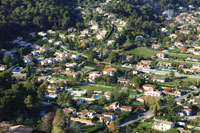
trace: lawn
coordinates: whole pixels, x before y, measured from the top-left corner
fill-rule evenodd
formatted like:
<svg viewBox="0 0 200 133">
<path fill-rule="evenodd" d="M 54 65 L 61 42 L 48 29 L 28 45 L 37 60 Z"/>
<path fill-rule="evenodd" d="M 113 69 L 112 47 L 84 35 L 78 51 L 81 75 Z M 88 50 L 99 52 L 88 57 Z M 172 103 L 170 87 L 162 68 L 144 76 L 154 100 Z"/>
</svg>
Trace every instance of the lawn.
<svg viewBox="0 0 200 133">
<path fill-rule="evenodd" d="M 140 126 L 147 128 L 152 128 L 152 124 L 140 124 Z"/>
<path fill-rule="evenodd" d="M 146 58 L 152 58 L 150 57 L 155 56 L 158 51 L 156 50 L 154 50 L 149 48 L 143 47 L 139 47 L 137 48 L 136 48 L 130 51 L 127 51 L 126 54 L 130 54 L 136 56 L 140 56 Z"/>
<path fill-rule="evenodd" d="M 189 54 L 179 53 L 165 53 L 168 55 L 173 57 L 182 58 L 186 59 L 187 57 L 200 58 L 200 56 L 198 55 Z"/>
<path fill-rule="evenodd" d="M 160 85 L 173 86 L 180 86 L 178 85 L 184 86 L 189 85 L 191 83 L 195 83 L 199 81 L 196 79 L 188 78 L 184 78 L 182 79 L 178 78 L 173 81 L 168 82 L 164 83 L 157 83 Z M 182 82 L 182 85 L 179 83 Z"/>
<path fill-rule="evenodd" d="M 91 133 L 98 129 L 97 127 L 90 125 L 84 125 L 80 126 L 80 132 L 89 133 Z"/>
<path fill-rule="evenodd" d="M 78 89 L 90 89 L 96 91 L 104 91 L 102 92 L 112 91 L 112 88 L 108 87 L 92 86 L 93 85 L 76 85 L 74 86 L 73 87 L 73 88 Z M 113 89 L 114 91 L 114 88 Z"/>
</svg>

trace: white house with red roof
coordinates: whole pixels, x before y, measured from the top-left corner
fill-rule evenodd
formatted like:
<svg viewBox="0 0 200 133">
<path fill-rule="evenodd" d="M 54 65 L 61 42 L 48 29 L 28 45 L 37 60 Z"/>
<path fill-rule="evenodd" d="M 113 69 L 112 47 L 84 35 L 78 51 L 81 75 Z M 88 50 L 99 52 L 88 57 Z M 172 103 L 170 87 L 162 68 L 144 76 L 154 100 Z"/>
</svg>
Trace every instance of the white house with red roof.
<svg viewBox="0 0 200 133">
<path fill-rule="evenodd" d="M 159 58 L 164 59 L 166 56 L 163 52 L 159 52 L 155 55 Z"/>
<path fill-rule="evenodd" d="M 130 106 L 123 106 L 125 105 L 121 106 L 118 108 L 122 111 L 132 111 L 132 107 Z"/>
<path fill-rule="evenodd" d="M 146 95 L 145 95 L 138 97 L 136 100 L 140 102 L 144 102 L 144 101 L 146 97 Z"/>
<path fill-rule="evenodd" d="M 119 109 L 119 103 L 118 102 L 114 102 L 106 108 L 109 110 L 111 110 L 115 111 L 115 110 Z"/>
<path fill-rule="evenodd" d="M 108 69 L 104 69 L 103 72 L 104 75 L 108 75 L 113 76 L 117 74 L 118 72 L 116 68 L 106 68 Z"/>
<path fill-rule="evenodd" d="M 143 88 L 145 91 L 152 90 L 154 89 L 155 85 L 149 84 L 145 84 L 144 83 Z"/>
<path fill-rule="evenodd" d="M 94 82 L 95 78 L 97 77 L 101 77 L 102 75 L 100 72 L 96 71 L 92 72 L 90 72 L 89 76 L 88 80 L 89 78 L 89 82 Z"/>
<path fill-rule="evenodd" d="M 151 90 L 149 90 L 145 92 L 145 95 L 148 96 L 155 96 L 160 97 L 162 93 L 161 92 L 156 90 L 157 91 Z"/>
</svg>

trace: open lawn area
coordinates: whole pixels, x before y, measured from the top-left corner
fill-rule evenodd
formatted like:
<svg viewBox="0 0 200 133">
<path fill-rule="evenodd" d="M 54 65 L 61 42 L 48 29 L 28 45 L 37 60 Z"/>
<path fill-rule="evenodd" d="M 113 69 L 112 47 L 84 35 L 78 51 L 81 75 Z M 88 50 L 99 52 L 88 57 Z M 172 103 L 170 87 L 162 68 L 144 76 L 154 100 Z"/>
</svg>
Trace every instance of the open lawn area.
<svg viewBox="0 0 200 133">
<path fill-rule="evenodd" d="M 197 79 L 185 78 L 180 79 L 182 78 L 177 78 L 174 80 L 169 82 L 163 83 L 158 83 L 159 85 L 172 86 L 174 87 L 179 86 L 189 86 L 191 82 L 192 83 L 196 83 L 199 82 Z"/>
<path fill-rule="evenodd" d="M 81 126 L 80 127 L 80 132 L 88 133 L 92 133 L 99 129 L 100 129 L 100 128 L 90 125 L 83 125 Z"/>
<path fill-rule="evenodd" d="M 112 91 L 112 87 L 108 87 L 96 86 L 91 85 L 87 84 L 89 85 L 77 85 L 73 86 L 73 88 L 78 89 L 88 89 L 86 90 L 90 89 L 96 91 L 104 91 L 102 92 Z M 113 91 L 115 89 L 113 86 Z"/>
<path fill-rule="evenodd" d="M 136 48 L 130 51 L 127 51 L 126 54 L 130 54 L 136 56 L 140 56 L 146 58 L 152 58 L 150 57 L 155 56 L 158 51 L 156 50 L 154 50 L 149 48 L 143 47 L 139 47 L 137 48 Z"/>
<path fill-rule="evenodd" d="M 165 53 L 168 55 L 172 57 L 182 58 L 186 59 L 187 57 L 200 58 L 200 56 L 199 55 L 195 55 L 182 53 Z"/>
<path fill-rule="evenodd" d="M 152 124 L 140 124 L 140 126 L 147 128 L 152 128 Z"/>
</svg>

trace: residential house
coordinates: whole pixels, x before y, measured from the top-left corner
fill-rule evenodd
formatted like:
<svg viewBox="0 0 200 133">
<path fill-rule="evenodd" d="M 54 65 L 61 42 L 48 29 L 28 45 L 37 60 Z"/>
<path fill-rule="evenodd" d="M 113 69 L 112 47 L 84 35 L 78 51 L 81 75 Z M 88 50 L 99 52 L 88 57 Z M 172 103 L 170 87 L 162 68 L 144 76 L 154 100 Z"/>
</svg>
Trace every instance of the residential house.
<svg viewBox="0 0 200 133">
<path fill-rule="evenodd" d="M 104 69 L 103 72 L 104 75 L 108 75 L 113 76 L 117 74 L 118 72 L 116 68 L 106 68 L 108 69 Z"/>
<path fill-rule="evenodd" d="M 49 43 L 53 44 L 55 41 L 55 39 L 49 39 L 48 42 Z"/>
<path fill-rule="evenodd" d="M 67 63 L 65 64 L 66 68 L 73 68 L 73 69 L 77 68 L 78 64 L 79 63 L 77 63 L 73 62 L 75 63 Z"/>
<path fill-rule="evenodd" d="M 111 96 L 111 92 L 107 91 L 109 92 L 105 92 L 104 95 L 105 96 L 107 100 L 109 100 Z"/>
<path fill-rule="evenodd" d="M 25 58 L 23 59 L 24 61 L 24 63 L 31 63 L 33 58 L 31 58 L 33 57 L 28 55 L 23 57 Z"/>
<path fill-rule="evenodd" d="M 132 111 L 132 107 L 130 106 L 121 106 L 118 108 L 122 111 Z"/>
<path fill-rule="evenodd" d="M 75 113 L 77 113 L 75 108 L 70 107 L 68 108 L 64 108 L 63 111 L 65 115 L 73 115 L 73 116 L 77 114 Z"/>
<path fill-rule="evenodd" d="M 141 61 L 137 63 L 136 67 L 139 68 L 151 68 L 152 62 L 151 60 L 141 60 Z"/>
<path fill-rule="evenodd" d="M 27 76 L 27 74 L 25 73 L 14 73 L 13 72 L 12 77 L 18 79 L 26 80 Z"/>
<path fill-rule="evenodd" d="M 47 35 L 47 33 L 42 32 L 38 32 L 39 37 L 40 36 L 44 36 L 43 37 Z"/>
<path fill-rule="evenodd" d="M 164 59 L 166 57 L 165 53 L 161 52 L 159 52 L 156 54 L 158 58 Z"/>
<path fill-rule="evenodd" d="M 185 68 L 186 66 L 186 64 L 184 63 L 180 63 L 179 66 L 179 68 Z"/>
<path fill-rule="evenodd" d="M 68 70 L 61 73 L 64 74 L 68 76 L 71 76 L 75 78 L 79 77 L 81 75 L 77 72 L 69 71 Z"/>
<path fill-rule="evenodd" d="M 157 91 L 151 90 L 149 90 L 145 92 L 145 95 L 148 96 L 153 96 L 160 97 L 162 93 L 162 92 L 155 90 Z"/>
<path fill-rule="evenodd" d="M 145 91 L 152 90 L 154 90 L 155 85 L 149 84 L 145 84 L 142 86 Z"/>
<path fill-rule="evenodd" d="M 7 70 L 7 65 L 4 65 L 0 64 L 0 71 L 3 71 Z"/>
<path fill-rule="evenodd" d="M 90 27 L 91 30 L 95 30 L 99 29 L 99 27 L 98 23 L 94 24 Z"/>
<path fill-rule="evenodd" d="M 58 41 L 54 42 L 54 45 L 59 46 L 57 45 L 62 45 L 63 44 L 62 41 Z"/>
<path fill-rule="evenodd" d="M 146 95 L 145 95 L 138 97 L 136 100 L 143 103 L 145 101 Z"/>
<path fill-rule="evenodd" d="M 172 122 L 159 120 L 155 120 L 152 126 L 152 128 L 157 130 L 166 131 L 170 129 L 175 127 L 175 124 Z"/>
<path fill-rule="evenodd" d="M 46 89 L 46 93 L 49 95 L 54 95 L 59 93 L 60 92 L 60 88 L 57 86 L 53 86 L 49 85 Z"/>
<path fill-rule="evenodd" d="M 48 61 L 47 60 L 43 60 L 40 62 L 42 66 L 47 66 L 48 65 Z"/>
<path fill-rule="evenodd" d="M 95 111 L 91 110 L 82 110 L 79 112 L 77 112 L 77 115 L 81 118 L 85 118 L 92 119 L 94 117 Z"/>
<path fill-rule="evenodd" d="M 163 27 L 162 29 L 161 27 L 161 32 L 168 35 L 170 32 L 170 31 Z"/>
<path fill-rule="evenodd" d="M 105 36 L 107 33 L 107 31 L 105 30 L 98 30 L 96 36 L 97 40 L 102 40 Z"/>
<path fill-rule="evenodd" d="M 23 67 L 18 66 L 12 69 L 12 73 L 21 73 L 21 72 L 23 69 Z"/>
<path fill-rule="evenodd" d="M 116 43 L 116 41 L 114 40 L 108 40 L 107 46 L 108 45 L 115 45 Z"/>
<path fill-rule="evenodd" d="M 57 31 L 49 30 L 46 32 L 49 34 L 55 34 L 56 32 Z"/>
<path fill-rule="evenodd" d="M 114 102 L 106 108 L 109 110 L 111 110 L 115 111 L 115 110 L 119 109 L 119 103 L 118 102 Z"/>
<path fill-rule="evenodd" d="M 154 49 L 160 49 L 161 48 L 161 44 L 153 44 L 152 47 Z"/>
<path fill-rule="evenodd" d="M 81 59 L 81 55 L 79 54 L 73 54 L 72 53 L 71 58 L 77 60 Z"/>
<path fill-rule="evenodd" d="M 90 72 L 88 80 L 90 81 L 88 82 L 94 82 L 96 77 L 101 77 L 103 75 L 99 72 L 95 71 L 94 72 Z"/>
<path fill-rule="evenodd" d="M 184 46 L 182 42 L 175 42 L 174 44 L 175 46 L 180 48 L 180 47 Z"/>
<path fill-rule="evenodd" d="M 169 81 L 169 78 L 165 77 L 154 77 L 152 78 L 153 82 L 159 82 L 164 83 Z"/>
<path fill-rule="evenodd" d="M 102 115 L 97 115 L 98 119 L 99 117 L 100 122 L 104 122 L 103 121 L 108 125 L 111 120 L 115 120 L 115 116 L 114 113 L 111 113 L 107 112 Z"/>
<path fill-rule="evenodd" d="M 143 41 L 144 39 L 144 37 L 142 36 L 136 36 L 136 38 L 135 39 L 139 41 Z"/>
<path fill-rule="evenodd" d="M 173 64 L 168 62 L 158 62 L 157 65 L 159 67 L 164 67 L 168 69 L 172 69 L 171 68 Z"/>
<path fill-rule="evenodd" d="M 127 55 L 126 58 L 127 61 L 133 61 L 134 60 L 134 56 L 130 55 Z"/>
<path fill-rule="evenodd" d="M 126 85 L 134 86 L 134 83 L 133 83 L 129 80 L 122 78 L 118 78 L 118 83 Z"/>
<path fill-rule="evenodd" d="M 192 65 L 192 69 L 200 69 L 200 63 L 193 63 Z"/>
<path fill-rule="evenodd" d="M 181 70 L 185 73 L 194 73 L 196 71 L 194 69 L 190 69 L 184 68 Z"/>
<path fill-rule="evenodd" d="M 180 111 L 179 114 L 181 114 L 181 112 L 184 113 L 183 117 L 184 115 L 189 116 L 192 114 L 192 106 L 189 104 L 185 104 L 187 105 L 184 105 L 180 107 Z"/>
<path fill-rule="evenodd" d="M 171 36 L 169 36 L 171 40 L 173 40 L 177 38 L 177 35 L 173 33 L 171 34 L 169 35 Z"/>
</svg>

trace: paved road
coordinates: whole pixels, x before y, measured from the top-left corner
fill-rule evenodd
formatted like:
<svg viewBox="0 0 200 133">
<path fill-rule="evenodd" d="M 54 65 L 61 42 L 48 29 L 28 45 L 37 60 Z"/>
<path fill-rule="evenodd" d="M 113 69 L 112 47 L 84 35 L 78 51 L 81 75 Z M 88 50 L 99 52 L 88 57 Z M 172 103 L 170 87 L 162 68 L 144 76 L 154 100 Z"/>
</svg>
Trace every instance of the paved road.
<svg viewBox="0 0 200 133">
<path fill-rule="evenodd" d="M 137 68 L 137 70 L 147 73 L 154 74 L 163 75 L 167 75 L 171 72 L 169 71 L 163 71 L 155 69 L 141 68 Z M 180 74 L 177 72 L 175 72 L 175 76 L 178 77 L 186 77 L 196 79 L 200 79 L 200 75 L 190 75 Z"/>
<path fill-rule="evenodd" d="M 196 88 L 198 89 L 193 89 L 186 94 L 181 96 L 174 99 L 176 101 L 180 101 L 178 100 L 184 99 L 189 95 L 191 95 L 193 93 L 198 93 L 200 90 L 200 88 Z"/>
<path fill-rule="evenodd" d="M 134 122 L 135 121 L 148 116 L 148 115 L 152 115 L 153 113 L 153 111 L 151 110 L 148 111 L 143 113 L 139 113 L 134 115 L 127 119 L 119 125 L 121 126 L 119 127 L 122 127 L 130 124 Z"/>
</svg>

